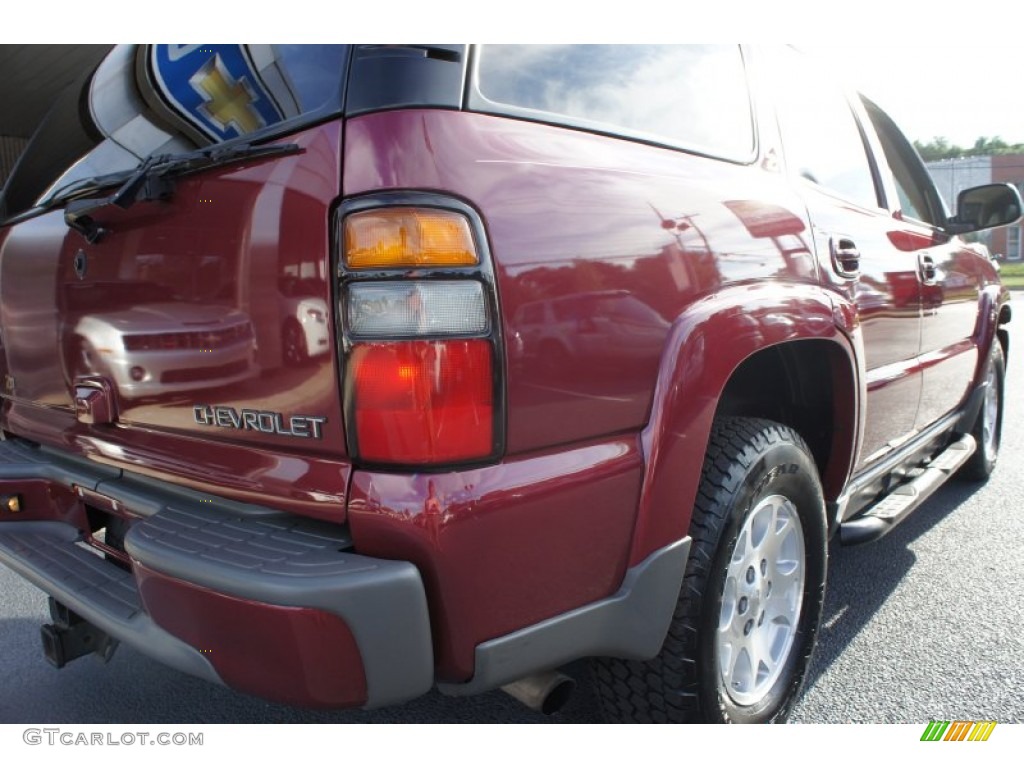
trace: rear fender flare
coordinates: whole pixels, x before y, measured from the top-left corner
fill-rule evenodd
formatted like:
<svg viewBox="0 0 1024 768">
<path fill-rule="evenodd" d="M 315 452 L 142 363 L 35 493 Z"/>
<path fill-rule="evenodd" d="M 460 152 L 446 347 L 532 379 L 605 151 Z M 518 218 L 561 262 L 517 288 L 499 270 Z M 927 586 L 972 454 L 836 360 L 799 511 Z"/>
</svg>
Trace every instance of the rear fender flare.
<svg viewBox="0 0 1024 768">
<path fill-rule="evenodd" d="M 648 423 L 640 435 L 645 462 L 644 475 L 629 563 L 634 566 L 659 547 L 687 535 L 700 476 L 700 470 L 719 400 L 732 374 L 750 356 L 771 346 L 803 340 L 835 341 L 849 365 L 849 387 L 857 387 L 855 347 L 839 328 L 847 324 L 836 313 L 832 300 L 816 286 L 807 284 L 775 284 L 767 286 L 740 285 L 722 290 L 690 305 L 674 322 L 663 353 Z M 848 456 L 839 471 L 841 486 L 851 470 L 856 441 L 857 415 L 852 415 L 850 428 L 841 435 Z"/>
<path fill-rule="evenodd" d="M 1009 292 L 1001 284 L 990 284 L 979 290 L 977 320 L 973 337 L 978 349 L 978 360 L 973 381 L 976 387 L 982 380 L 992 343 L 996 343 L 1000 315 L 1004 306 L 1010 302 Z"/>
</svg>

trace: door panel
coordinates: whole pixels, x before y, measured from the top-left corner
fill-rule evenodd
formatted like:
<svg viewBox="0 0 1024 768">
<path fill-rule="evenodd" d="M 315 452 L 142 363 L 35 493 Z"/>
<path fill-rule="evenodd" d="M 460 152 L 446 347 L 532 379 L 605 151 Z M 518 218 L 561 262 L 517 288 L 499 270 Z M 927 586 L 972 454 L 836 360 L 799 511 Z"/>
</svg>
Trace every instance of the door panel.
<svg viewBox="0 0 1024 768">
<path fill-rule="evenodd" d="M 787 48 L 770 56 L 773 87 L 786 168 L 807 205 L 820 272 L 827 287 L 856 305 L 859 314 L 866 389 L 859 468 L 909 438 L 913 433 L 922 383 L 919 354 L 921 293 L 915 253 L 901 248 L 891 215 L 882 205 L 876 170 L 870 158 L 863 117 L 852 99 L 830 80 L 827 73 L 797 52 Z"/>
<path fill-rule="evenodd" d="M 917 429 L 922 429 L 957 407 L 966 397 L 976 369 L 978 352 L 973 336 L 978 316 L 980 277 L 976 253 L 957 244 L 948 243 L 927 251 L 935 261 L 935 283 L 924 286 L 921 351 L 923 378 L 922 400 L 917 419 Z"/>
<path fill-rule="evenodd" d="M 980 288 L 991 270 L 977 251 L 942 231 L 945 220 L 944 207 L 931 179 L 913 148 L 890 118 L 870 101 L 864 100 L 865 110 L 882 150 L 879 157 L 885 161 L 881 171 L 890 190 L 890 207 L 895 230 L 895 243 L 902 251 L 916 255 L 922 296 L 922 325 L 919 355 L 922 371 L 922 395 L 915 426 L 917 430 L 924 429 L 957 407 L 966 397 L 977 363 L 977 349 L 973 336 L 978 316 Z"/>
<path fill-rule="evenodd" d="M 837 292 L 855 304 L 859 314 L 865 368 L 866 392 L 864 428 L 858 469 L 912 436 L 922 385 L 922 374 L 918 357 L 920 330 L 920 310 L 921 294 L 914 253 L 901 251 L 893 245 L 891 220 L 881 213 L 845 204 L 829 195 L 809 187 L 804 192 L 813 226 L 815 246 L 823 279 Z M 856 276 L 846 279 L 839 274 L 832 253 L 838 238 L 853 243 L 859 255 Z"/>
</svg>

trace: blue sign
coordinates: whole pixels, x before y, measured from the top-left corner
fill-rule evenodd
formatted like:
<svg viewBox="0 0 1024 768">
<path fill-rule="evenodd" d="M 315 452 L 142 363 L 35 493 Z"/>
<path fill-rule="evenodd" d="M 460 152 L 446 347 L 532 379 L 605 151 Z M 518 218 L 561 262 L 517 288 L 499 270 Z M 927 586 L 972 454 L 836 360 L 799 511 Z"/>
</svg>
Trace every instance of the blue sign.
<svg viewBox="0 0 1024 768">
<path fill-rule="evenodd" d="M 154 45 L 150 47 L 149 60 L 155 86 L 162 97 L 177 114 L 212 140 L 221 141 L 245 135 L 282 120 L 285 116 L 261 77 L 244 45 Z"/>
</svg>

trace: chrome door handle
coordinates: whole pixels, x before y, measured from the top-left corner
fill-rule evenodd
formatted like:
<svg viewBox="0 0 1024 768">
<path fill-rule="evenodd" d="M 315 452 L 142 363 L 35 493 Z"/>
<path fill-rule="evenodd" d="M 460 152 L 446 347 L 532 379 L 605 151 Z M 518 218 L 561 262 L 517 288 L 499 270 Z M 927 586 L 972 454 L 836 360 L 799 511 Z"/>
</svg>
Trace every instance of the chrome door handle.
<svg viewBox="0 0 1024 768">
<path fill-rule="evenodd" d="M 845 278 L 857 278 L 860 273 L 860 252 L 853 240 L 849 238 L 840 236 L 832 236 L 829 241 L 831 258 L 833 267 L 838 275 Z"/>
<path fill-rule="evenodd" d="M 938 272 L 934 259 L 928 253 L 923 252 L 918 255 L 918 262 L 920 277 L 923 284 L 931 286 L 937 284 Z"/>
</svg>

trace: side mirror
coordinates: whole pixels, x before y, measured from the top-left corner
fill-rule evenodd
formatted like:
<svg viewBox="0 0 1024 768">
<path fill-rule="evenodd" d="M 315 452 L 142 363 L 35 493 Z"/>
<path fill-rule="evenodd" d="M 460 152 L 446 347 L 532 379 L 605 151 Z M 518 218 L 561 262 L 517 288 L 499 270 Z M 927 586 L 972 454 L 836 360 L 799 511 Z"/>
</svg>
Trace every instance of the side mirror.
<svg viewBox="0 0 1024 768">
<path fill-rule="evenodd" d="M 1013 224 L 1020 220 L 1024 207 L 1020 194 L 1014 186 L 1009 184 L 989 184 L 964 190 L 958 195 L 956 215 L 948 220 L 946 229 L 954 234 L 960 234 L 988 229 Z"/>
</svg>

